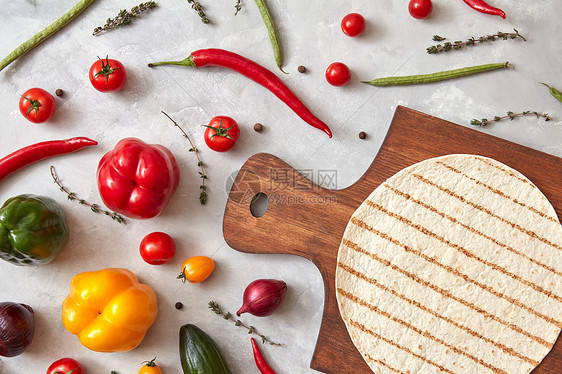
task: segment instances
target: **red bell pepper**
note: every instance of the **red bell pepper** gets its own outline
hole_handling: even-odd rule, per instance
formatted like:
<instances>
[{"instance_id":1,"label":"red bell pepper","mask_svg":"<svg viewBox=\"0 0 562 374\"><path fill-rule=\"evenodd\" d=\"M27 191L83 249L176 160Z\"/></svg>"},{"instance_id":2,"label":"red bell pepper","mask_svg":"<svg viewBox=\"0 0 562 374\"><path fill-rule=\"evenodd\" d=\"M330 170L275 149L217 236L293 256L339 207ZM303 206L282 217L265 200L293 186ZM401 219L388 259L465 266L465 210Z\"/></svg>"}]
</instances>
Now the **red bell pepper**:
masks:
<instances>
[{"instance_id":1,"label":"red bell pepper","mask_svg":"<svg viewBox=\"0 0 562 374\"><path fill-rule=\"evenodd\" d=\"M121 214L131 218L151 218L160 214L165 207L178 186L180 175L178 165L171 151L162 145L154 144L148 144L139 139L133 138L125 138L118 142L114 149L103 156L98 165L97 176L98 187L102 200L107 207Z\"/></svg>"}]
</instances>

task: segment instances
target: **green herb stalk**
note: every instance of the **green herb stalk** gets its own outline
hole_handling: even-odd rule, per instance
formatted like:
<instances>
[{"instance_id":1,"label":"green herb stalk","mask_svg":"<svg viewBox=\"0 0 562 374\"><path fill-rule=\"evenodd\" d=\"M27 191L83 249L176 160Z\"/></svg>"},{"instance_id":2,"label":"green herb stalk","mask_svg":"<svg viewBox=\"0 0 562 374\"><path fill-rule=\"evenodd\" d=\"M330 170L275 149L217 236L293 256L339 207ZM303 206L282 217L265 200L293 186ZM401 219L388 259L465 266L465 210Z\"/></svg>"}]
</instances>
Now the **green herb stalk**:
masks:
<instances>
[{"instance_id":1,"label":"green herb stalk","mask_svg":"<svg viewBox=\"0 0 562 374\"><path fill-rule=\"evenodd\" d=\"M210 23L210 19L208 18L203 10L203 7L198 1L194 0L186 0L191 4L192 9L194 9L197 13L201 20L203 24L208 24Z\"/></svg>"},{"instance_id":2,"label":"green herb stalk","mask_svg":"<svg viewBox=\"0 0 562 374\"><path fill-rule=\"evenodd\" d=\"M482 120L474 119L471 121L471 125L477 126L481 126L483 127L491 123L506 119L513 120L517 117L520 116L534 115L538 118L544 118L545 121L549 121L553 119L546 113L541 113L534 111L524 111L519 113L515 113L511 111L508 111L506 116L495 116L493 119L489 120L485 118L481 119Z\"/></svg>"},{"instance_id":3,"label":"green herb stalk","mask_svg":"<svg viewBox=\"0 0 562 374\"><path fill-rule=\"evenodd\" d=\"M104 31L130 24L134 18L143 12L153 8L157 5L155 1L149 1L135 6L129 11L122 9L114 19L108 18L106 22L103 27L96 27L93 32L93 35L96 35Z\"/></svg>"},{"instance_id":4,"label":"green herb stalk","mask_svg":"<svg viewBox=\"0 0 562 374\"><path fill-rule=\"evenodd\" d=\"M98 204L90 203L83 199L77 197L76 193L70 191L64 186L63 186L58 177L53 166L51 164L50 168L50 172L54 182L60 189L62 192L66 193L69 200L73 201L77 201L80 205L84 205L89 207L93 213L100 213L110 217L110 218L119 223L126 224L125 218L117 213L102 209L100 207Z\"/></svg>"},{"instance_id":5,"label":"green herb stalk","mask_svg":"<svg viewBox=\"0 0 562 374\"><path fill-rule=\"evenodd\" d=\"M249 334L254 334L258 335L261 339L263 344L267 343L271 345L282 346L282 344L280 343L273 342L264 335L259 333L255 327L246 325L240 320L234 318L230 312L223 312L218 303L214 301L210 301L208 304L209 309L210 309L216 314L222 316L226 320L230 320L234 322L235 326L239 326L247 329Z\"/></svg>"},{"instance_id":6,"label":"green herb stalk","mask_svg":"<svg viewBox=\"0 0 562 374\"><path fill-rule=\"evenodd\" d=\"M242 8L241 4L241 0L237 0L236 4L235 5L235 9L236 11L234 15L236 16L238 13Z\"/></svg>"},{"instance_id":7,"label":"green herb stalk","mask_svg":"<svg viewBox=\"0 0 562 374\"><path fill-rule=\"evenodd\" d=\"M427 48L427 53L431 54L435 54L443 52L453 51L457 51L462 49L466 46L475 46L486 42L500 40L506 40L520 38L524 41L527 39L519 33L518 30L514 29L515 33L511 33L499 32L492 35L482 36L478 38L472 37L465 41L444 42L443 45L439 44ZM438 35L434 35L433 40L436 41L442 41L447 39Z\"/></svg>"},{"instance_id":8,"label":"green herb stalk","mask_svg":"<svg viewBox=\"0 0 562 374\"><path fill-rule=\"evenodd\" d=\"M183 136L187 139L191 146L191 148L187 151L195 153L198 162L197 165L200 168L199 175L202 180L201 184L199 188L200 190L200 194L199 198L201 205L205 205L207 201L207 187L205 184L205 182L208 178L206 174L204 162L200 158L198 152L199 152L190 138L187 134L178 123L171 118L165 111L161 111L165 116L169 118L178 129L182 132Z\"/></svg>"},{"instance_id":9,"label":"green herb stalk","mask_svg":"<svg viewBox=\"0 0 562 374\"><path fill-rule=\"evenodd\" d=\"M38 45L70 22L76 17L85 9L96 0L80 0L77 4L58 19L44 29L33 36L28 40L20 45L1 61L0 62L0 71L12 62Z\"/></svg>"}]
</instances>

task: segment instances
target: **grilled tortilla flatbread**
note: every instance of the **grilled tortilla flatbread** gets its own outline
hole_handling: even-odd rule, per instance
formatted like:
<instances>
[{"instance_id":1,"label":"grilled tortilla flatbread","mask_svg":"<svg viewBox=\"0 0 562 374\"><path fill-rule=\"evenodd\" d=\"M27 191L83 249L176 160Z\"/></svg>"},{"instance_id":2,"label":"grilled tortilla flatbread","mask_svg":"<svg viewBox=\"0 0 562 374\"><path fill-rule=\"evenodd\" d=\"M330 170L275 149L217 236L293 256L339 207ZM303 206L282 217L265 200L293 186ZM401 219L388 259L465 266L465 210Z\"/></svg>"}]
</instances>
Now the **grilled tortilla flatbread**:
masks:
<instances>
[{"instance_id":1,"label":"grilled tortilla flatbread","mask_svg":"<svg viewBox=\"0 0 562 374\"><path fill-rule=\"evenodd\" d=\"M348 224L339 249L336 273L336 294L341 314L354 343L374 373L493 373L514 374L531 372L553 347L562 327L562 227L553 208L539 189L520 173L492 159L471 155L450 155L424 161L400 171L374 190L353 215Z\"/></svg>"}]
</instances>

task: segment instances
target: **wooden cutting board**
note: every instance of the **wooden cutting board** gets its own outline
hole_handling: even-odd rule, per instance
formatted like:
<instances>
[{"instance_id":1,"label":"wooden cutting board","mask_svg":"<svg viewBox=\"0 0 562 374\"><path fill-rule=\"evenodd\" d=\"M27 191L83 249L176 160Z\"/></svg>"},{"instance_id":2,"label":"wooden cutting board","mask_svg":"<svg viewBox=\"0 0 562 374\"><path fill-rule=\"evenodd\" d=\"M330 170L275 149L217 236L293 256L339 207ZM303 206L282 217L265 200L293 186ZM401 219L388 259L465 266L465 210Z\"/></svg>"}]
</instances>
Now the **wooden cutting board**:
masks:
<instances>
[{"instance_id":1,"label":"wooden cutting board","mask_svg":"<svg viewBox=\"0 0 562 374\"><path fill-rule=\"evenodd\" d=\"M250 157L242 167L231 189L224 216L223 231L226 242L236 250L249 253L280 253L295 254L309 259L319 268L324 282L325 292L324 312L319 335L311 363L311 368L330 374L372 373L351 341L339 312L334 289L337 252L348 221L355 210L377 186L401 169L426 159L442 155L460 153L481 155L495 159L521 172L539 188L554 206L559 218L562 217L562 159L412 110L398 106L387 135L377 155L367 171L354 185L342 190L331 190L319 187L278 158L270 154L262 153ZM560 374L562 370L562 338L559 337L552 351L532 373L536 374ZM270 202L267 210L263 216L254 218L249 207L253 197L260 192L267 195Z\"/></svg>"}]
</instances>

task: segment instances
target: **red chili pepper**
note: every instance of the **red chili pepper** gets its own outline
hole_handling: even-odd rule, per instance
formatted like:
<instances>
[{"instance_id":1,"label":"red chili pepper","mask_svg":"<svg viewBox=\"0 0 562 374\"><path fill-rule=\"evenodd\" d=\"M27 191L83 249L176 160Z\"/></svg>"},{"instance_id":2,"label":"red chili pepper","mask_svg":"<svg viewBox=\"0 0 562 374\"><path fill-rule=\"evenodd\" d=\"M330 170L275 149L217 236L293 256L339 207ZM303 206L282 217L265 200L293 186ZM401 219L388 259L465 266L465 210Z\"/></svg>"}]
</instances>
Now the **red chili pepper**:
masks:
<instances>
[{"instance_id":1,"label":"red chili pepper","mask_svg":"<svg viewBox=\"0 0 562 374\"><path fill-rule=\"evenodd\" d=\"M42 142L27 146L16 151L8 155L0 160L0 182L8 176L26 166L35 162L51 157L73 152L85 147L99 144L95 141L84 137L69 138L71 139L48 141Z\"/></svg>"},{"instance_id":2,"label":"red chili pepper","mask_svg":"<svg viewBox=\"0 0 562 374\"><path fill-rule=\"evenodd\" d=\"M265 360L259 349L259 348L254 338L251 338L251 341L254 357L255 362L257 367L260 371L263 374L276 374L269 366Z\"/></svg>"},{"instance_id":3,"label":"red chili pepper","mask_svg":"<svg viewBox=\"0 0 562 374\"><path fill-rule=\"evenodd\" d=\"M312 126L323 131L331 138L332 134L328 126L312 114L311 112L299 99L275 74L262 66L251 60L235 53L221 49L202 49L194 52L184 60L178 61L167 61L147 64L150 67L160 65L179 65L193 67L217 66L227 68L237 72L267 88L292 109L299 117Z\"/></svg>"},{"instance_id":4,"label":"red chili pepper","mask_svg":"<svg viewBox=\"0 0 562 374\"><path fill-rule=\"evenodd\" d=\"M474 9L478 11L487 14L501 16L504 20L506 17L505 13L502 10L489 5L485 1L481 0L463 0L464 2Z\"/></svg>"}]
</instances>

